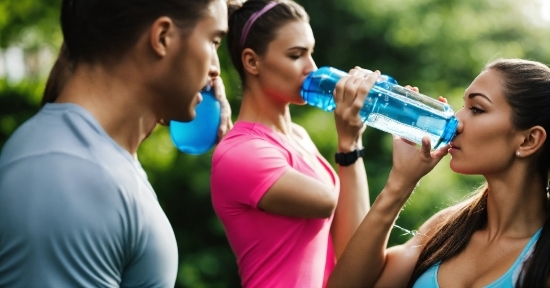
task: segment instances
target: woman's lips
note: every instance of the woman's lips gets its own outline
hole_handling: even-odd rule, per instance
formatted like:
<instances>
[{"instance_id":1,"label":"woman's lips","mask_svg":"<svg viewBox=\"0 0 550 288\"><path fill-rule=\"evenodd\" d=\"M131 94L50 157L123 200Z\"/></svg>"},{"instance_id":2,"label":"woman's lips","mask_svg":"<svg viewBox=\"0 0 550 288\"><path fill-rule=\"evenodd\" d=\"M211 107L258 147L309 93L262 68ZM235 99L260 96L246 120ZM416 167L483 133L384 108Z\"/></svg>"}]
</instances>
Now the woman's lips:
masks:
<instances>
[{"instance_id":1,"label":"woman's lips","mask_svg":"<svg viewBox=\"0 0 550 288\"><path fill-rule=\"evenodd\" d=\"M451 142L450 145L450 147L448 151L450 153L452 153L458 150L460 150L460 149L456 144Z\"/></svg>"}]
</instances>

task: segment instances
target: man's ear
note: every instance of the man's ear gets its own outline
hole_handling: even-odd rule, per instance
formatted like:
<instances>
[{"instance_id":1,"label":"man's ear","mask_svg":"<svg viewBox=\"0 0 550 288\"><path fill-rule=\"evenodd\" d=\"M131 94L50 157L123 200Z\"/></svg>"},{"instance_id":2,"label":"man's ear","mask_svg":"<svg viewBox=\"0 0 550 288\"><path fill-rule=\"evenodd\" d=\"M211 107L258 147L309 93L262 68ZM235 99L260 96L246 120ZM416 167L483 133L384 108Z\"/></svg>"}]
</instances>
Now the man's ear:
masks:
<instances>
[{"instance_id":1,"label":"man's ear","mask_svg":"<svg viewBox=\"0 0 550 288\"><path fill-rule=\"evenodd\" d=\"M543 145L545 141L547 136L546 132L544 128L540 126L535 126L526 130L525 131L524 138L518 150L520 153L521 157L525 156L529 156L535 153L540 150Z\"/></svg>"},{"instance_id":2,"label":"man's ear","mask_svg":"<svg viewBox=\"0 0 550 288\"><path fill-rule=\"evenodd\" d=\"M175 25L172 20L168 17L160 17L151 25L149 39L150 44L152 49L157 56L162 57L166 56L168 51L169 46L174 43L174 38L177 34Z\"/></svg>"},{"instance_id":3,"label":"man's ear","mask_svg":"<svg viewBox=\"0 0 550 288\"><path fill-rule=\"evenodd\" d=\"M242 61L244 70L249 73L253 75L258 75L259 73L259 57L253 50L249 48L245 48L242 53L241 60Z\"/></svg>"}]
</instances>

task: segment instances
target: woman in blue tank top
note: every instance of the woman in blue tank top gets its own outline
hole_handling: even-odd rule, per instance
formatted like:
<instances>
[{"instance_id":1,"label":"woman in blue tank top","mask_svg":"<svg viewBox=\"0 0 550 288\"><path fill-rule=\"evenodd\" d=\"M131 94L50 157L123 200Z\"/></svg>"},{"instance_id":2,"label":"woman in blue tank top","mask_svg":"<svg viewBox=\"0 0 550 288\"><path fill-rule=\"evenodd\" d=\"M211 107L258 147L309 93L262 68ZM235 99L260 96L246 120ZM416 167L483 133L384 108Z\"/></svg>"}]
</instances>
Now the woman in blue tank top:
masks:
<instances>
[{"instance_id":1,"label":"woman in blue tank top","mask_svg":"<svg viewBox=\"0 0 550 288\"><path fill-rule=\"evenodd\" d=\"M423 139L422 147L418 148L396 137L393 142L393 166L386 185L379 195L340 258L329 280L328 287L537 287L546 286L550 264L550 233L548 189L548 176L550 165L550 143L547 139L550 128L550 68L538 62L518 59L499 59L487 65L466 90L464 96L464 107L456 113L459 123L456 136L448 146L432 152L428 138ZM419 180L433 168L446 154L451 154L450 168L456 173L485 176L486 183L468 200L439 212L421 226L418 233L403 245L386 248L389 234L397 217Z\"/></svg>"}]
</instances>

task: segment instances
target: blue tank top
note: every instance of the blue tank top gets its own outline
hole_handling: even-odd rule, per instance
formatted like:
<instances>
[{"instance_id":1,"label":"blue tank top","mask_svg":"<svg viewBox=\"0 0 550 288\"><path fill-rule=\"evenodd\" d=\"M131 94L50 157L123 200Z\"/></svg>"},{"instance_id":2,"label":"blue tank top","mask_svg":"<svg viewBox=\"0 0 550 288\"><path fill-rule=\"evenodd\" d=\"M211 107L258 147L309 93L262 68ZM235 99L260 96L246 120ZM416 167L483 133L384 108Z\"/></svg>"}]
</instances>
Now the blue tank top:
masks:
<instances>
[{"instance_id":1,"label":"blue tank top","mask_svg":"<svg viewBox=\"0 0 550 288\"><path fill-rule=\"evenodd\" d=\"M523 263L527 260L532 253L534 246L540 235L542 229L541 227L531 239L511 267L503 275L493 282L485 287L488 288L513 288L523 267ZM440 261L427 270L418 278L412 288L439 288L437 277L438 270L441 263Z\"/></svg>"}]
</instances>

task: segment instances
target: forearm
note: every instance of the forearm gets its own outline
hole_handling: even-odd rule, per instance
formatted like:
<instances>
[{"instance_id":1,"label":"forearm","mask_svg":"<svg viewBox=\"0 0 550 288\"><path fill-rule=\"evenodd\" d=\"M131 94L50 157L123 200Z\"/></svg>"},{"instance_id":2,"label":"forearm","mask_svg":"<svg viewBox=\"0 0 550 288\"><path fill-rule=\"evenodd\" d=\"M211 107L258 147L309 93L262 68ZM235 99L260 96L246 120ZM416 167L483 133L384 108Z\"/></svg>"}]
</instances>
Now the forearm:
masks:
<instances>
[{"instance_id":1,"label":"forearm","mask_svg":"<svg viewBox=\"0 0 550 288\"><path fill-rule=\"evenodd\" d=\"M334 270L331 275L328 283L328 287L373 287L383 270L386 260L386 248L390 232L395 221L399 213L411 192L414 187L396 188L387 185L382 191L372 206L370 210L351 238L345 250L340 257ZM395 191L399 189L402 191Z\"/></svg>"},{"instance_id":2,"label":"forearm","mask_svg":"<svg viewBox=\"0 0 550 288\"><path fill-rule=\"evenodd\" d=\"M370 206L369 194L366 173L363 161L360 157L353 165L347 166L339 166L340 192L331 230L334 245L335 253L337 260L344 250L349 240L367 213Z\"/></svg>"}]
</instances>

